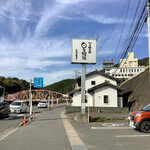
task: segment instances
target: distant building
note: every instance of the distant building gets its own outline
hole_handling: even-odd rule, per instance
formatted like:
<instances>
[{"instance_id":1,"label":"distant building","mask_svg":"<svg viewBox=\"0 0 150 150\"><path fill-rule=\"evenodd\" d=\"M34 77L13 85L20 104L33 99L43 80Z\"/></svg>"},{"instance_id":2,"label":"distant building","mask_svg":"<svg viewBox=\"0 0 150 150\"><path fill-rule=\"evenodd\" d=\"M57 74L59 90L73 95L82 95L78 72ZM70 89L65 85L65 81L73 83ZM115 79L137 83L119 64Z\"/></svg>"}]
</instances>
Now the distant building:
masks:
<instances>
[{"instance_id":1,"label":"distant building","mask_svg":"<svg viewBox=\"0 0 150 150\"><path fill-rule=\"evenodd\" d=\"M116 78L129 78L138 74L144 71L146 67L144 66L138 66L138 59L134 57L134 53L132 52L133 53L128 53L128 58L126 59L120 59L119 65L118 69L117 67L113 68L115 67L111 68L109 67L105 69L105 74L112 76Z\"/></svg>"},{"instance_id":2,"label":"distant building","mask_svg":"<svg viewBox=\"0 0 150 150\"><path fill-rule=\"evenodd\" d=\"M114 66L114 64L113 59L109 60L108 58L107 60L103 59L103 69L109 68L113 68Z\"/></svg>"},{"instance_id":3,"label":"distant building","mask_svg":"<svg viewBox=\"0 0 150 150\"><path fill-rule=\"evenodd\" d=\"M126 68L133 67L138 67L138 59L134 57L134 53L132 52L130 53L128 53L128 58L126 59L120 59L119 66L119 68L125 68L128 67Z\"/></svg>"}]
</instances>

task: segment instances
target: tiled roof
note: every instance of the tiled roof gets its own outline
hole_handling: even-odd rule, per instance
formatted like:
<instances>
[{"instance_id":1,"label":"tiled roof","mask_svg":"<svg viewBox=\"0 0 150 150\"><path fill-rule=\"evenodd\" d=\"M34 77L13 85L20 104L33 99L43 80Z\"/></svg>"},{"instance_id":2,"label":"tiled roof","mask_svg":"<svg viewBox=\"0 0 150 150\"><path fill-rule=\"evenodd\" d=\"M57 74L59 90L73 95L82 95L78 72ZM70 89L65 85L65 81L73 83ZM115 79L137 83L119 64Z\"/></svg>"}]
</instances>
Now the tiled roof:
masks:
<instances>
[{"instance_id":1,"label":"tiled roof","mask_svg":"<svg viewBox=\"0 0 150 150\"><path fill-rule=\"evenodd\" d=\"M120 82L120 80L111 76L108 75L100 71L94 70L96 71L91 72L86 74L86 77L88 77L95 74L98 74L102 76L115 81ZM77 80L81 80L81 77L78 77Z\"/></svg>"}]
</instances>

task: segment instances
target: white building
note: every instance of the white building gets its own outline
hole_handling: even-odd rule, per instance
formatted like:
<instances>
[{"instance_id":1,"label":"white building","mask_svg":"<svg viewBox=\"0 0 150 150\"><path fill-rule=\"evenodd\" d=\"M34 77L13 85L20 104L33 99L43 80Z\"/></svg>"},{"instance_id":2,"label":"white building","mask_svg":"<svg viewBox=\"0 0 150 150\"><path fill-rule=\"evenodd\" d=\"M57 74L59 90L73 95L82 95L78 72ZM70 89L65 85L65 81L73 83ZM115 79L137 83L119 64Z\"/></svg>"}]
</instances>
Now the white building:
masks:
<instances>
[{"instance_id":1,"label":"white building","mask_svg":"<svg viewBox=\"0 0 150 150\"><path fill-rule=\"evenodd\" d=\"M119 66L119 68L130 68L128 67L137 68L138 66L138 59L134 57L134 52L130 52L129 54L128 52L128 58L126 59L120 59Z\"/></svg>"},{"instance_id":2,"label":"white building","mask_svg":"<svg viewBox=\"0 0 150 150\"><path fill-rule=\"evenodd\" d=\"M86 98L85 102L87 107L89 103L89 106L94 107L119 107L118 96L118 91L122 90L117 86L117 84L119 81L119 80L113 77L107 75L101 72L96 70L96 71L86 74L85 88L86 92ZM77 81L75 90L72 91L68 94L72 97L72 101L71 105L74 106L81 106L81 78L77 78Z\"/></svg>"},{"instance_id":3,"label":"white building","mask_svg":"<svg viewBox=\"0 0 150 150\"><path fill-rule=\"evenodd\" d=\"M105 70L105 74L112 76L116 78L129 78L133 76L137 75L145 70L146 67L144 66L138 66L138 59L136 58L134 58L134 53L132 52L133 53L128 53L128 58L126 59L120 59L119 67L117 68L118 67L114 68L106 68Z\"/></svg>"}]
</instances>

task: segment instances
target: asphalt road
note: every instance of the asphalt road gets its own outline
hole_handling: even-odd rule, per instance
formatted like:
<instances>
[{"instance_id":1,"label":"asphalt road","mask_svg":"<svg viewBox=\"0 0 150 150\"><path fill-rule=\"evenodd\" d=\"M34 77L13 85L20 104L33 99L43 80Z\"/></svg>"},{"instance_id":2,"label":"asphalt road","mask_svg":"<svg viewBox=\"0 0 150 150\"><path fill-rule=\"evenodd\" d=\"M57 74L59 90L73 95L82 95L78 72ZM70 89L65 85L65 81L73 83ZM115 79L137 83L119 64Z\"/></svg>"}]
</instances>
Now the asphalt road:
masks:
<instances>
[{"instance_id":1,"label":"asphalt road","mask_svg":"<svg viewBox=\"0 0 150 150\"><path fill-rule=\"evenodd\" d=\"M0 118L0 133L4 132L4 131L9 129L10 128L16 127L21 123L23 122L24 118L24 114L25 114L28 119L29 115L29 108L30 110L29 106L28 109L26 113L22 113L19 114L13 113L9 116L11 117L5 118ZM41 112L46 110L46 108L37 108L37 106L33 106L33 111L37 113L41 113Z\"/></svg>"},{"instance_id":2,"label":"asphalt road","mask_svg":"<svg viewBox=\"0 0 150 150\"><path fill-rule=\"evenodd\" d=\"M41 113L37 114L34 120L25 126L20 127L15 129L8 133L5 134L7 135L0 136L0 150L71 150L72 148L71 146L63 124L63 120L66 120L66 118L61 118L61 113L64 109L64 107L60 107L60 108L49 110L51 111L42 111Z\"/></svg>"},{"instance_id":3,"label":"asphalt road","mask_svg":"<svg viewBox=\"0 0 150 150\"><path fill-rule=\"evenodd\" d=\"M39 109L35 110L37 114L36 119L32 122L26 126L18 128L5 138L3 135L0 142L0 149L4 149L8 148L9 149L13 147L14 150L23 149L27 150L32 148L38 150L42 149L44 150L51 149L62 150L62 149L66 150L70 150L72 149L69 142L64 126L62 122L64 120L60 116L60 112L64 111L64 106L58 109L54 109L48 112L43 109ZM124 121L118 122L113 122L91 123L76 123L70 120L70 122L74 128L80 138L88 149L89 150L142 150L140 149L150 150L150 144L149 140L150 138L150 134L142 133L133 129L127 125L127 121L123 122ZM10 120L0 120L0 126L4 123L9 124L9 126L13 126L9 123ZM14 138L16 145L14 147ZM70 135L73 133L69 131ZM82 149L77 149L80 150Z\"/></svg>"},{"instance_id":4,"label":"asphalt road","mask_svg":"<svg viewBox=\"0 0 150 150\"><path fill-rule=\"evenodd\" d=\"M79 123L73 123L72 121L72 124L80 137L89 150L142 150L142 149L146 150L150 150L150 134L148 134L142 133L133 129L129 127L128 128L127 122L122 122L104 123L87 123L83 124Z\"/></svg>"}]
</instances>

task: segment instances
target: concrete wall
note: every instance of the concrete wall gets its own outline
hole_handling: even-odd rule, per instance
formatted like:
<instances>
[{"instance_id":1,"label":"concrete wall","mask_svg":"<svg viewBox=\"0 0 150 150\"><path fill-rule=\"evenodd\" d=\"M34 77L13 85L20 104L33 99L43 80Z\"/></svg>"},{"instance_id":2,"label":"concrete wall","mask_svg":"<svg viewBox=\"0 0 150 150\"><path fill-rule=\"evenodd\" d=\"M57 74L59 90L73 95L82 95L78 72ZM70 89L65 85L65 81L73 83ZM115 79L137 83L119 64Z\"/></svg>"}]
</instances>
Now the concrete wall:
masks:
<instances>
[{"instance_id":1,"label":"concrete wall","mask_svg":"<svg viewBox=\"0 0 150 150\"><path fill-rule=\"evenodd\" d=\"M118 108L114 107L89 107L90 111L90 112L105 113L112 113L110 112L115 113L128 113L129 112L129 108L127 107L116 107ZM77 107L67 106L65 108L65 113L70 113L81 112L81 107ZM86 113L88 109L86 106Z\"/></svg>"}]
</instances>

